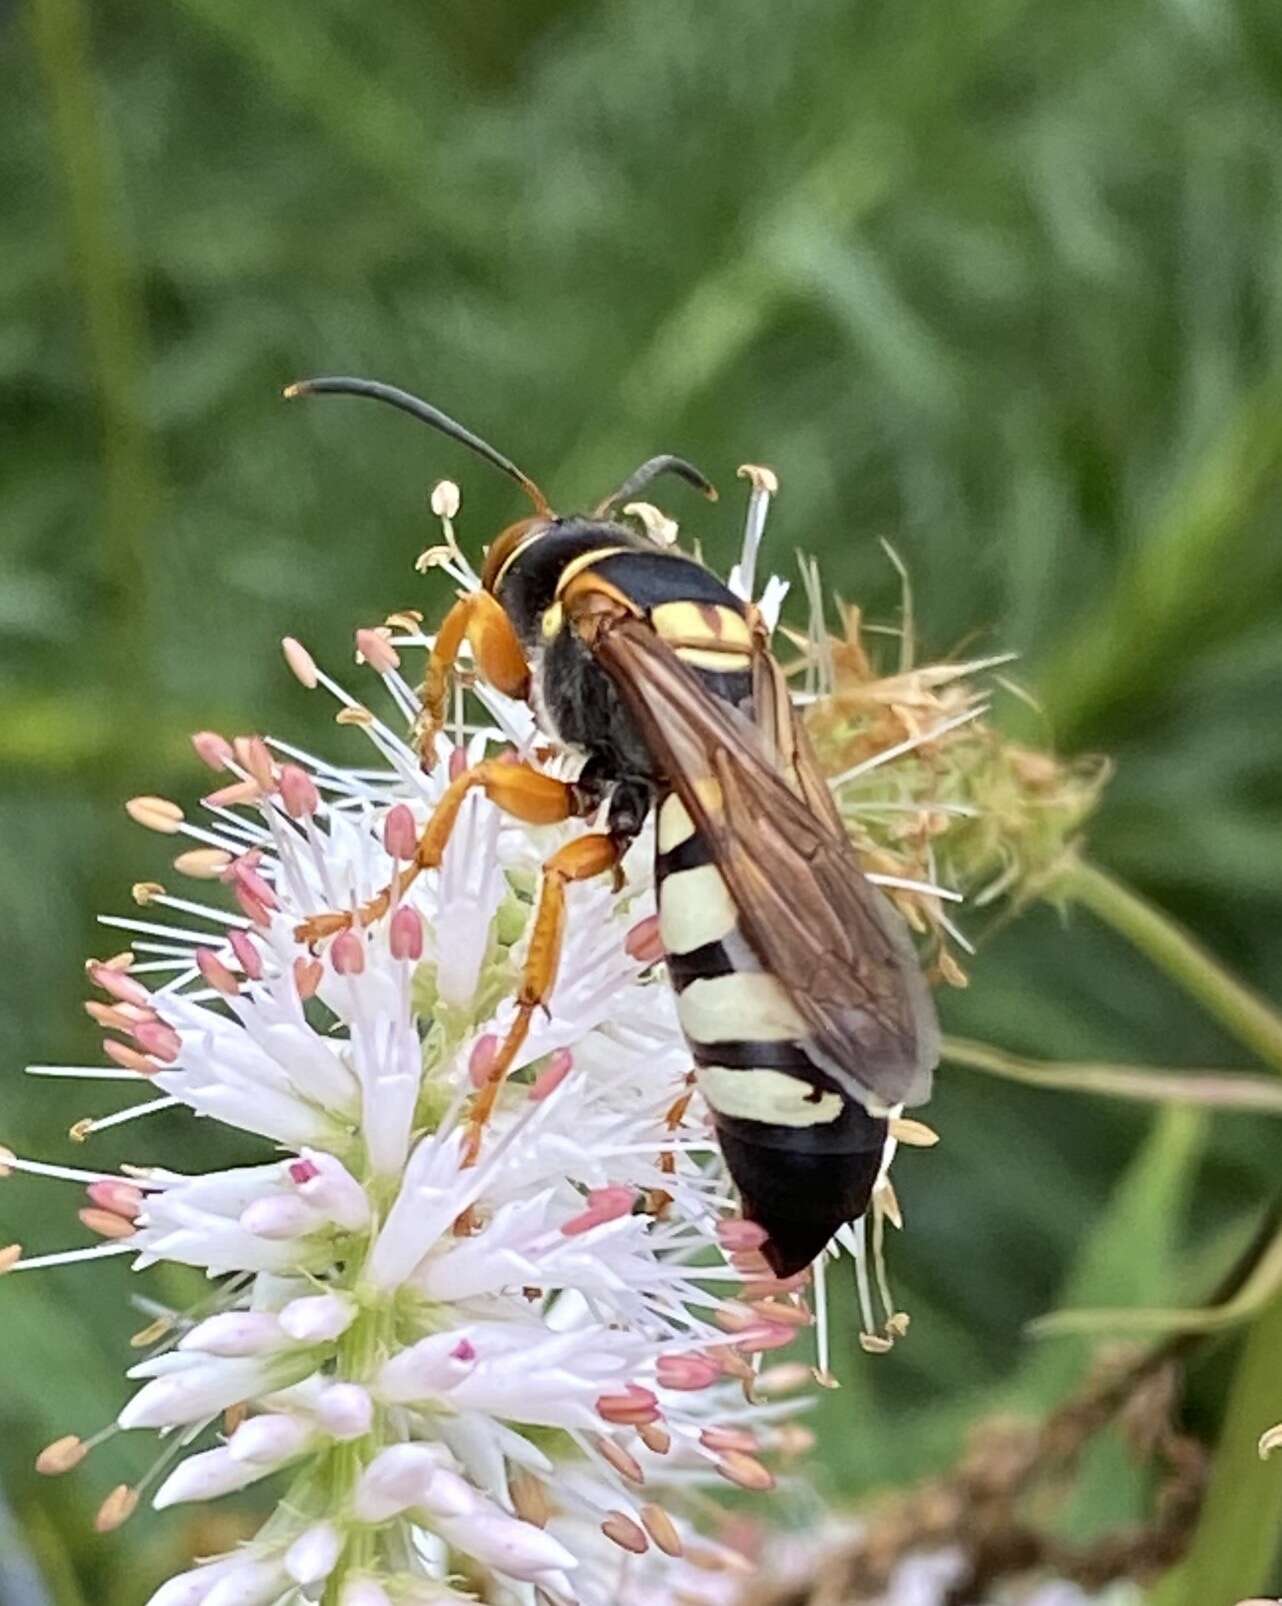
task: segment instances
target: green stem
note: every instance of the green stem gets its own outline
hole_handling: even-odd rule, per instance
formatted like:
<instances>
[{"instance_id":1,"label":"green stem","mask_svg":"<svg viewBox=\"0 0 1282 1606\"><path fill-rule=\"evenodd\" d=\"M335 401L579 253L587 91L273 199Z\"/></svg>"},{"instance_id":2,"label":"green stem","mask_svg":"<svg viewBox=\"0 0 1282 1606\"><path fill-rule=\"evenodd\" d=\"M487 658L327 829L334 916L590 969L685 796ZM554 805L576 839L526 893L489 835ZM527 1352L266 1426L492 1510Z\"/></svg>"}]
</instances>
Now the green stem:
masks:
<instances>
[{"instance_id":1,"label":"green stem","mask_svg":"<svg viewBox=\"0 0 1282 1606\"><path fill-rule=\"evenodd\" d=\"M1076 859L1069 865L1055 885L1055 892L1080 903L1126 938L1195 999L1239 1041L1273 1069L1282 1073L1282 1017L1268 1002L1238 980L1173 919L1098 866Z\"/></svg>"},{"instance_id":2,"label":"green stem","mask_svg":"<svg viewBox=\"0 0 1282 1606\"><path fill-rule=\"evenodd\" d=\"M1017 1055L984 1043L946 1035L942 1053L947 1062L1023 1084L1053 1090L1086 1093L1156 1104L1188 1104L1203 1108L1250 1111L1263 1114L1282 1114L1282 1086L1266 1076L1196 1068L1184 1070L1095 1062L1049 1062Z\"/></svg>"},{"instance_id":3,"label":"green stem","mask_svg":"<svg viewBox=\"0 0 1282 1606\"><path fill-rule=\"evenodd\" d=\"M368 1384L387 1345L392 1319L391 1309L385 1305L363 1310L340 1342L334 1373L337 1378ZM377 1414L373 1430L364 1438L336 1444L331 1452L328 1510L340 1519L347 1511L362 1471L381 1444L381 1413ZM376 1548L375 1534L372 1530L356 1524L349 1531L343 1556L328 1580L322 1606L337 1606L344 1582L351 1573L365 1569L373 1562Z\"/></svg>"},{"instance_id":4,"label":"green stem","mask_svg":"<svg viewBox=\"0 0 1282 1606\"><path fill-rule=\"evenodd\" d=\"M1028 1327L1029 1333L1039 1337L1072 1333L1213 1333L1251 1318L1282 1293L1282 1230L1270 1240L1239 1290L1223 1303L1185 1308L1118 1308L1061 1310L1034 1320ZM1282 1414L1282 1381L1277 1388L1278 1414Z\"/></svg>"},{"instance_id":5,"label":"green stem","mask_svg":"<svg viewBox=\"0 0 1282 1606\"><path fill-rule=\"evenodd\" d=\"M1227 1606L1269 1588L1282 1522L1282 1456L1262 1463L1256 1447L1262 1430L1282 1413L1282 1385L1279 1381L1277 1358L1282 1349L1282 1294L1268 1306L1249 1332L1233 1380L1226 1417L1220 1434L1208 1492L1189 1550L1182 1564L1160 1582L1150 1596L1151 1606Z\"/></svg>"}]
</instances>

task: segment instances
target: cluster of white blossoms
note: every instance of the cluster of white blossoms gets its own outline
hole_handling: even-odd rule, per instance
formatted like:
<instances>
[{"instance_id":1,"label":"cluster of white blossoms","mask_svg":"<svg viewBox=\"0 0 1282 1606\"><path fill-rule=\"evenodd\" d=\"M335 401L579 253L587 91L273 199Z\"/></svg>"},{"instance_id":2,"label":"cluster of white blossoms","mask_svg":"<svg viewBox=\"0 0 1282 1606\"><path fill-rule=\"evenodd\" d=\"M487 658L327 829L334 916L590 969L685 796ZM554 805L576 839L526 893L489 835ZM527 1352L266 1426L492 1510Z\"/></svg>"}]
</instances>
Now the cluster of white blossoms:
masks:
<instances>
[{"instance_id":1,"label":"cluster of white blossoms","mask_svg":"<svg viewBox=\"0 0 1282 1606\"><path fill-rule=\"evenodd\" d=\"M279 1505L254 1539L163 1584L149 1606L250 1606L321 1600L334 1606L385 1606L481 1598L514 1606L729 1601L739 1588L744 1558L682 1515L682 1498L721 1483L764 1492L808 1437L783 1397L828 1371L819 1275L816 1326L800 1283L776 1283L759 1252L760 1231L739 1218L689 1079L690 1059L661 970L647 832L627 856L621 890L602 883L572 888L562 967L548 1010L534 1021L473 1165L465 1151L468 1104L507 1028L541 861L585 824L538 828L512 822L480 793L469 794L439 871L417 876L383 917L310 947L295 932L309 915L357 908L397 878L452 773L508 749L552 769L526 707L476 688L488 724L443 738L430 774L401 733L419 709L399 653L428 645L415 615L358 634L358 659L380 678L394 709L386 721L352 697L294 640L284 654L298 680L339 700L338 722L364 733L377 757L371 768L335 765L278 740L197 734L196 753L220 775L199 824L165 798L135 798L127 807L141 825L188 840L176 869L225 889L220 901L181 897L150 881L133 888L141 915L104 921L128 932L129 950L88 966L107 1064L34 1070L136 1085L141 1100L73 1130L78 1138L176 1104L269 1141L277 1156L240 1168L187 1176L154 1164L114 1175L2 1155L4 1168L63 1177L88 1189L80 1220L102 1240L90 1248L26 1257L13 1245L0 1268L13 1271L115 1254L204 1268L214 1288L196 1311L159 1310L115 1428L158 1431L161 1451L141 1486L117 1488L99 1511L99 1527L118 1525L145 1495L157 1508L212 1498L283 1473ZM40 1459L46 1473L74 1467L103 1435L59 1439ZM430 560L463 585L475 584L448 531ZM881 1348L904 1324L887 1305L885 1323L866 1343Z\"/></svg>"}]
</instances>

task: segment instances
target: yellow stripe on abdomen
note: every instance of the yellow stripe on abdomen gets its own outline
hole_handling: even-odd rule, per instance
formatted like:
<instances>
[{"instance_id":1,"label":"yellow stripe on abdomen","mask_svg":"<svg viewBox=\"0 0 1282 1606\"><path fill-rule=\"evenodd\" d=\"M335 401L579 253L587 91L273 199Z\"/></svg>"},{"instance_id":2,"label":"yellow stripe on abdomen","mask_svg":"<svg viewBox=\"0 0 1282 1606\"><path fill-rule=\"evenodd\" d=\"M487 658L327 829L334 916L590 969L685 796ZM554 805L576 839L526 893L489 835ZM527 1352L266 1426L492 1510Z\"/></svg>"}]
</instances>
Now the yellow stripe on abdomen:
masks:
<instances>
[{"instance_id":1,"label":"yellow stripe on abdomen","mask_svg":"<svg viewBox=\"0 0 1282 1606\"><path fill-rule=\"evenodd\" d=\"M724 880L714 865L708 864L671 873L664 878L659 891L659 928L664 950L670 954L685 954L708 943L721 941L737 928L737 911Z\"/></svg>"},{"instance_id":2,"label":"yellow stripe on abdomen","mask_svg":"<svg viewBox=\"0 0 1282 1606\"><path fill-rule=\"evenodd\" d=\"M794 1128L825 1125L837 1119L843 1111L843 1099L835 1092L823 1092L818 1095L802 1080L773 1069L707 1066L696 1069L697 1084L711 1108L719 1115Z\"/></svg>"},{"instance_id":3,"label":"yellow stripe on abdomen","mask_svg":"<svg viewBox=\"0 0 1282 1606\"><path fill-rule=\"evenodd\" d=\"M672 792L664 800L659 810L657 824L657 848L659 853L667 853L691 838L695 832L695 825L681 798Z\"/></svg>"},{"instance_id":4,"label":"yellow stripe on abdomen","mask_svg":"<svg viewBox=\"0 0 1282 1606\"><path fill-rule=\"evenodd\" d=\"M770 1041L803 1040L809 1036L809 1028L777 979L767 973L757 971L692 980L678 996L678 1013L684 1033L698 1045L729 1041Z\"/></svg>"}]
</instances>

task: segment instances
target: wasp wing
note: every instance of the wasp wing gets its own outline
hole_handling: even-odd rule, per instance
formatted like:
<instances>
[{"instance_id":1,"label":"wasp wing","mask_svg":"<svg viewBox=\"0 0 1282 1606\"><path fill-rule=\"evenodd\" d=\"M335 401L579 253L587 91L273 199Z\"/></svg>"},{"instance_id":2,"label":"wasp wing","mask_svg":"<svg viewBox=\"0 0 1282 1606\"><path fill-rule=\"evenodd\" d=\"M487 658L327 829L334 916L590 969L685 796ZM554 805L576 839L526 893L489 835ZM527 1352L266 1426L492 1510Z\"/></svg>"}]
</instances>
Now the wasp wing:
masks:
<instances>
[{"instance_id":1,"label":"wasp wing","mask_svg":"<svg viewBox=\"0 0 1282 1606\"><path fill-rule=\"evenodd\" d=\"M926 1099L939 1044L933 1004L907 929L887 900L864 876L772 661L762 650L755 677L757 723L707 692L694 671L643 620L627 617L594 634L590 649L615 684L656 760L707 840L736 905L745 936L767 970L782 983L811 1030L806 1051L853 1097L892 1105Z\"/></svg>"}]
</instances>

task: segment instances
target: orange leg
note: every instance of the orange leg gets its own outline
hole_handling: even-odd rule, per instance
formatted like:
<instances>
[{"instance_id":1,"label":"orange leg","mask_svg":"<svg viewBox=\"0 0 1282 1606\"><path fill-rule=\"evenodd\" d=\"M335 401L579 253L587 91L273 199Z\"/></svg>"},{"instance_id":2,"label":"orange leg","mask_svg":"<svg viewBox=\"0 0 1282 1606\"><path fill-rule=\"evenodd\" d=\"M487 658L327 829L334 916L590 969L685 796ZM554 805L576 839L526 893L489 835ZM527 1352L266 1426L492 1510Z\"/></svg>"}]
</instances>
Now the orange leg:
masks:
<instances>
[{"instance_id":1,"label":"orange leg","mask_svg":"<svg viewBox=\"0 0 1282 1606\"><path fill-rule=\"evenodd\" d=\"M366 926L385 916L392 904L424 870L438 867L467 793L478 787L507 814L531 824L549 824L563 822L581 811L572 785L520 764L485 761L463 772L447 787L420 836L414 860L402 869L390 885L356 911L325 913L310 917L294 929L297 940L312 943L357 925Z\"/></svg>"},{"instance_id":2,"label":"orange leg","mask_svg":"<svg viewBox=\"0 0 1282 1606\"><path fill-rule=\"evenodd\" d=\"M491 1114L504 1079L527 1036L535 1011L546 1006L557 978L563 942L566 911L566 885L590 879L617 868L620 848L611 836L593 832L564 845L544 863L539 898L517 998L517 1015L489 1068L486 1081L473 1102L463 1164L474 1164L479 1152L482 1131Z\"/></svg>"},{"instance_id":3,"label":"orange leg","mask_svg":"<svg viewBox=\"0 0 1282 1606\"><path fill-rule=\"evenodd\" d=\"M524 699L529 689L529 669L510 621L497 600L487 591L467 593L453 605L440 627L429 659L422 688L423 708L416 725L415 737L423 767L431 770L434 762L434 742L445 721L454 666L464 639L470 644L480 676L502 694Z\"/></svg>"}]
</instances>

